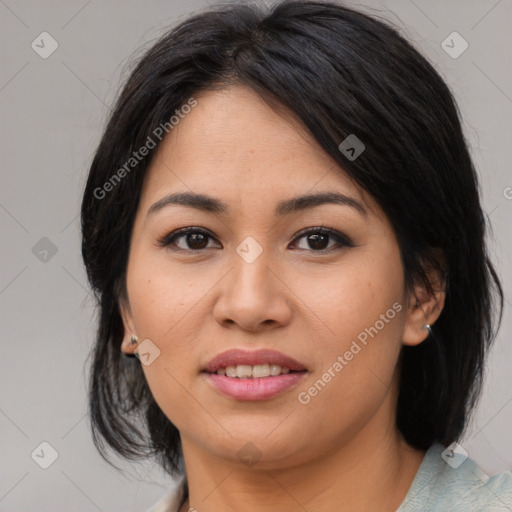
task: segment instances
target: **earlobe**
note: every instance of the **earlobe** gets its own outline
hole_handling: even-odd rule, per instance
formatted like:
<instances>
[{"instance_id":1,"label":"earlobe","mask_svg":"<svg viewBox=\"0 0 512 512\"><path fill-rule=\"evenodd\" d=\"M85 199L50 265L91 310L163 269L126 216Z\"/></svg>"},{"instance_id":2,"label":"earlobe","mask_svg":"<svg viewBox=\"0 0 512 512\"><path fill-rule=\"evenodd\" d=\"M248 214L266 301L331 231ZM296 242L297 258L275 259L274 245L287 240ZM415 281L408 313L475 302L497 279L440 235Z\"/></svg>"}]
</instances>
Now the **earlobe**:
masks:
<instances>
[{"instance_id":1,"label":"earlobe","mask_svg":"<svg viewBox=\"0 0 512 512\"><path fill-rule=\"evenodd\" d=\"M121 349L124 354L132 357L136 356L135 350L137 349L138 341L138 337L134 335L131 335L129 341L127 342L125 337L122 344Z\"/></svg>"}]
</instances>

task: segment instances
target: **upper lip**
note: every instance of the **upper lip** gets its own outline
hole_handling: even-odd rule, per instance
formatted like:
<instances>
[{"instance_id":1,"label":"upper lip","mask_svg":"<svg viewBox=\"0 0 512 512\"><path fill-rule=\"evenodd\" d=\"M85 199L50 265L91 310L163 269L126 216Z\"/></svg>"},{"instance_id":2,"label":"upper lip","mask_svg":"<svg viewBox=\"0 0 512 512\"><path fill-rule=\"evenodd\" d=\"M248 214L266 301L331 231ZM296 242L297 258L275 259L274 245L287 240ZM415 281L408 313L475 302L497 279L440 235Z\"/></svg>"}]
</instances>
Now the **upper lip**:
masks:
<instances>
[{"instance_id":1,"label":"upper lip","mask_svg":"<svg viewBox=\"0 0 512 512\"><path fill-rule=\"evenodd\" d=\"M214 357L202 370L209 373L214 373L220 368L225 368L229 366L246 365L251 365L251 366L263 364L277 365L288 368L295 371L301 371L306 369L305 366L291 357L274 350L268 349L262 349L254 351L250 351L237 349L233 349L221 353Z\"/></svg>"}]
</instances>

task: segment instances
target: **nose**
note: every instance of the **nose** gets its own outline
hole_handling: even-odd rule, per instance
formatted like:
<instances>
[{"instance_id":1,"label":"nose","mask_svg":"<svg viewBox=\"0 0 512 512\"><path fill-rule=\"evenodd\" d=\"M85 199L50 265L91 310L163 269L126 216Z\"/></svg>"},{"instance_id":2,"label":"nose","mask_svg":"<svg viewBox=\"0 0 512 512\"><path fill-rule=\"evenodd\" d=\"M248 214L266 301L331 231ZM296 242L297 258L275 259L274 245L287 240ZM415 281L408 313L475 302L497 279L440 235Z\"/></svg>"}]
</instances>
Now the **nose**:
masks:
<instances>
[{"instance_id":1,"label":"nose","mask_svg":"<svg viewBox=\"0 0 512 512\"><path fill-rule=\"evenodd\" d=\"M292 315L292 303L291 298L293 294L285 282L279 269L270 259L269 255L270 251L264 251L253 261L244 259L234 250L232 258L232 269L219 284L220 289L213 311L214 317L218 323L225 327L233 327L237 326L245 331L255 332L270 330L289 323Z\"/></svg>"}]
</instances>

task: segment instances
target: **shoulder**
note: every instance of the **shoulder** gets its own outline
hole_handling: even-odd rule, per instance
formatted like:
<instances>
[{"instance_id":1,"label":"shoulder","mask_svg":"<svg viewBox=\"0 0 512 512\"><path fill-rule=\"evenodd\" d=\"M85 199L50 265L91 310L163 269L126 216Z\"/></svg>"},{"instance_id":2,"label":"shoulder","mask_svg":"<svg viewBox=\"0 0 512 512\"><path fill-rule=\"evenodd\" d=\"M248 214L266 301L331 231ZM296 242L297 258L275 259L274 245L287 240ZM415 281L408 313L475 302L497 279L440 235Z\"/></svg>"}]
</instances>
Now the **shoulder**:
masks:
<instances>
[{"instance_id":1,"label":"shoulder","mask_svg":"<svg viewBox=\"0 0 512 512\"><path fill-rule=\"evenodd\" d=\"M503 512L512 510L512 472L508 471L491 477L484 472L474 460L460 456L451 463L447 463L442 456L445 448L439 444L433 444L427 452L406 497L397 512L410 512L414 511L431 512L436 512L440 510L454 512Z\"/></svg>"},{"instance_id":2,"label":"shoulder","mask_svg":"<svg viewBox=\"0 0 512 512\"><path fill-rule=\"evenodd\" d=\"M156 503L145 512L179 512L179 509L183 495L186 478L185 476L181 476L176 482L174 487L171 491L166 494Z\"/></svg>"}]
</instances>

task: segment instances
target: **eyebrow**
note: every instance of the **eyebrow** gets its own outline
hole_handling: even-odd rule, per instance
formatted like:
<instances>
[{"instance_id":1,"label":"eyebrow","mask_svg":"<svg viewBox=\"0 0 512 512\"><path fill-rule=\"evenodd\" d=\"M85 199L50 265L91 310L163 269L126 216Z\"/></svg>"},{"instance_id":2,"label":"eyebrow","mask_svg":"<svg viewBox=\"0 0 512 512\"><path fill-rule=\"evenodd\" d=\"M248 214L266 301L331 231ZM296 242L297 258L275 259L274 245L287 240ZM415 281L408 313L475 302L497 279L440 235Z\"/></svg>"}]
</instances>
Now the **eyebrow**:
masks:
<instances>
[{"instance_id":1,"label":"eyebrow","mask_svg":"<svg viewBox=\"0 0 512 512\"><path fill-rule=\"evenodd\" d=\"M353 198L340 193L330 192L318 192L280 201L276 206L275 213L278 216L283 216L300 211L313 208L325 204L336 204L350 207L356 210L361 215L366 216L367 212L360 202ZM203 194L199 194L185 192L181 193L172 193L165 196L149 207L146 218L152 215L166 207L172 205L180 205L196 209L201 211L220 214L225 214L229 213L230 209L228 205L219 199Z\"/></svg>"}]
</instances>

